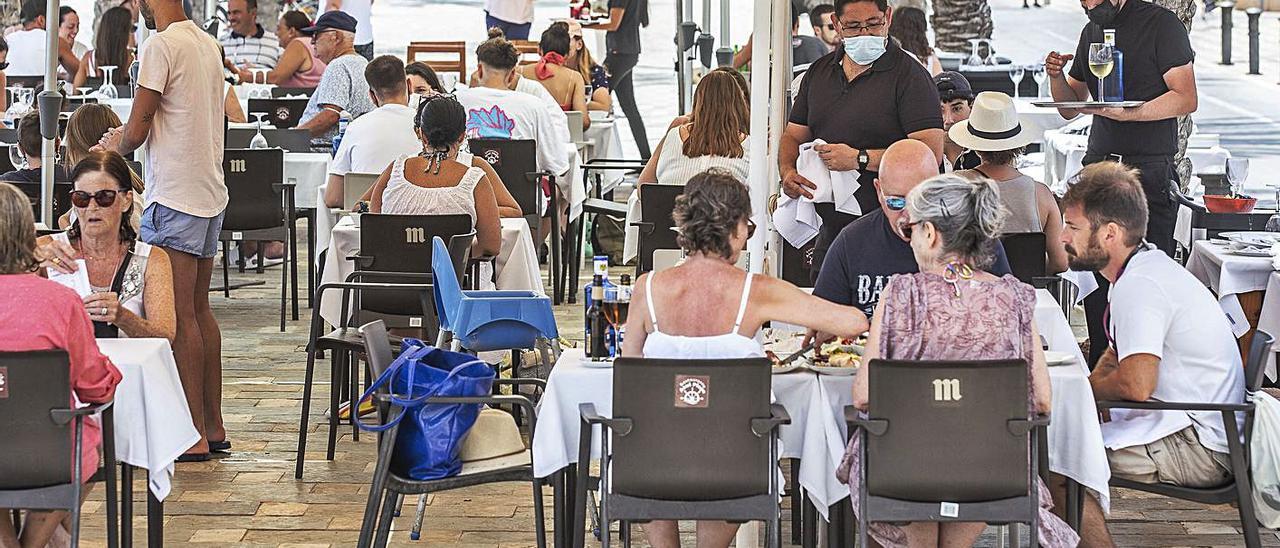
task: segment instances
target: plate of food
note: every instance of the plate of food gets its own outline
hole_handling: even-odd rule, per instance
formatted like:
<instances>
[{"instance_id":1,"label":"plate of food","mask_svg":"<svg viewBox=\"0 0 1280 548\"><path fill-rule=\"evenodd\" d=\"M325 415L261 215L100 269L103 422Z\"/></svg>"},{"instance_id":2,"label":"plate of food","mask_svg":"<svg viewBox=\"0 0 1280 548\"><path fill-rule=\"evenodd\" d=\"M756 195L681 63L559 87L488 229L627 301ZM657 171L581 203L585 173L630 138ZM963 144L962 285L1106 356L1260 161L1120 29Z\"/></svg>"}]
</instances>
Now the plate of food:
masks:
<instances>
[{"instance_id":1,"label":"plate of food","mask_svg":"<svg viewBox=\"0 0 1280 548\"><path fill-rule=\"evenodd\" d=\"M1269 248L1276 243L1280 241L1280 233L1256 231L1237 231L1235 232L1223 232L1219 236L1232 242L1258 248L1264 247Z\"/></svg>"},{"instance_id":2,"label":"plate of food","mask_svg":"<svg viewBox=\"0 0 1280 548\"><path fill-rule=\"evenodd\" d=\"M1096 101L1032 101L1033 106L1048 108L1065 108L1072 109L1095 108L1134 108L1145 104L1145 101L1120 101L1116 102Z\"/></svg>"},{"instance_id":3,"label":"plate of food","mask_svg":"<svg viewBox=\"0 0 1280 548\"><path fill-rule=\"evenodd\" d=\"M1075 357L1069 353L1046 350L1044 353L1047 366L1060 366L1075 364Z\"/></svg>"},{"instance_id":4,"label":"plate of food","mask_svg":"<svg viewBox=\"0 0 1280 548\"><path fill-rule=\"evenodd\" d=\"M862 336L855 339L836 339L821 345L811 360L811 369L820 374L839 375L854 375L861 364L862 355L865 351L866 336Z\"/></svg>"}]
</instances>

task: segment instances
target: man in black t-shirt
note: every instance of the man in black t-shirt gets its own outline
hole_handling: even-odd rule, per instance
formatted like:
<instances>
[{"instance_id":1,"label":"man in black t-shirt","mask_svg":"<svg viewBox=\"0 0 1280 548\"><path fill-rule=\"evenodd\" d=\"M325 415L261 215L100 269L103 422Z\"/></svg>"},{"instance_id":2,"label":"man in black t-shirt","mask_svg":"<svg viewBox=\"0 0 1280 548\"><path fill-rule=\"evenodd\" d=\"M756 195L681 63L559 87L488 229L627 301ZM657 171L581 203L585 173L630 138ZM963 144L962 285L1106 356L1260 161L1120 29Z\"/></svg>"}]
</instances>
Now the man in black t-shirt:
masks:
<instances>
[{"instance_id":1,"label":"man in black t-shirt","mask_svg":"<svg viewBox=\"0 0 1280 548\"><path fill-rule=\"evenodd\" d=\"M918 140L903 140L889 147L883 155L880 174L874 184L880 206L846 226L835 239L821 268L813 294L839 304L856 306L871 316L883 290L892 275L919 271L909 240L903 237L899 228L900 221L905 215L906 195L923 181L937 174L938 162L930 149ZM1011 272L1002 246L997 241L991 273L999 276Z\"/></svg>"}]
</instances>

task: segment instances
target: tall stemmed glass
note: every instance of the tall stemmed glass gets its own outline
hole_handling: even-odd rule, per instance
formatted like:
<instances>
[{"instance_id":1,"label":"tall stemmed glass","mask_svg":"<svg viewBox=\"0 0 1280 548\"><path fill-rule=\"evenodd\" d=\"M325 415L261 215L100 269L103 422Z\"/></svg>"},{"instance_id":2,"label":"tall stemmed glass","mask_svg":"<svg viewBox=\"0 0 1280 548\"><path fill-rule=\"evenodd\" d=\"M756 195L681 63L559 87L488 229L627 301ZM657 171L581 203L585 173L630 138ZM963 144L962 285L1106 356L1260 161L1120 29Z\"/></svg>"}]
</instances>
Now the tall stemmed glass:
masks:
<instances>
[{"instance_id":1,"label":"tall stemmed glass","mask_svg":"<svg viewBox=\"0 0 1280 548\"><path fill-rule=\"evenodd\" d=\"M1014 85L1014 89L1013 98L1017 99L1019 96L1019 91L1020 83L1023 79L1025 75L1025 66L1021 65L1015 64L1009 72L1010 77Z\"/></svg>"},{"instance_id":2,"label":"tall stemmed glass","mask_svg":"<svg viewBox=\"0 0 1280 548\"><path fill-rule=\"evenodd\" d=\"M21 86L9 86L7 89L10 95L10 101L9 106L4 115L5 120L12 123L15 128L18 120L23 115L23 110L21 98Z\"/></svg>"},{"instance_id":3,"label":"tall stemmed glass","mask_svg":"<svg viewBox=\"0 0 1280 548\"><path fill-rule=\"evenodd\" d=\"M1091 43L1089 47L1089 56L1088 60L1090 72L1097 78L1097 93L1096 100L1102 100L1105 96L1103 85L1104 79L1112 72L1114 64L1113 53L1113 49L1110 44L1102 43Z\"/></svg>"},{"instance_id":4,"label":"tall stemmed glass","mask_svg":"<svg viewBox=\"0 0 1280 548\"><path fill-rule=\"evenodd\" d=\"M970 66L978 66L983 64L983 59L979 54L979 48L983 39L969 39L968 41L971 45L971 54L965 63Z\"/></svg>"},{"instance_id":5,"label":"tall stemmed glass","mask_svg":"<svg viewBox=\"0 0 1280 548\"><path fill-rule=\"evenodd\" d=\"M1044 97L1044 85L1047 80L1047 74L1043 65L1041 64L1033 67L1032 75L1037 84L1037 98Z\"/></svg>"},{"instance_id":6,"label":"tall stemmed glass","mask_svg":"<svg viewBox=\"0 0 1280 548\"><path fill-rule=\"evenodd\" d=\"M249 113L257 119L257 132L251 140L249 144L249 148L254 149L264 149L269 148L269 144L262 132L262 118L267 115L267 113L259 112Z\"/></svg>"},{"instance_id":7,"label":"tall stemmed glass","mask_svg":"<svg viewBox=\"0 0 1280 548\"><path fill-rule=\"evenodd\" d=\"M116 99L119 97L118 92L114 84L113 75L114 70L118 67L115 66L102 66L98 67L104 72L104 80L102 85L97 92L107 99Z\"/></svg>"},{"instance_id":8,"label":"tall stemmed glass","mask_svg":"<svg viewBox=\"0 0 1280 548\"><path fill-rule=\"evenodd\" d=\"M1235 197L1240 195L1244 185L1247 180L1249 171L1249 158L1232 158L1227 160L1226 173L1228 181L1231 186L1232 196Z\"/></svg>"}]
</instances>

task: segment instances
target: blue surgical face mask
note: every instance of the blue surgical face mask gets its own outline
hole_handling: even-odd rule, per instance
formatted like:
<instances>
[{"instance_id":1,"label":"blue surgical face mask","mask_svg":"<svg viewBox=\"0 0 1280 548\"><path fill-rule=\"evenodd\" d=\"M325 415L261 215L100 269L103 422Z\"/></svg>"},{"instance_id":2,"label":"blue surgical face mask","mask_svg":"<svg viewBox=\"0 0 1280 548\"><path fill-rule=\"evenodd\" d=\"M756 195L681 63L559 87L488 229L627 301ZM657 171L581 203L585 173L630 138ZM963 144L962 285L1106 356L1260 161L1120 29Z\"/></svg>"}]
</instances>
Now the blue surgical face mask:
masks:
<instances>
[{"instance_id":1,"label":"blue surgical face mask","mask_svg":"<svg viewBox=\"0 0 1280 548\"><path fill-rule=\"evenodd\" d=\"M869 35L843 38L843 45L847 56L856 64L865 66L871 64L886 52L887 37Z\"/></svg>"}]
</instances>

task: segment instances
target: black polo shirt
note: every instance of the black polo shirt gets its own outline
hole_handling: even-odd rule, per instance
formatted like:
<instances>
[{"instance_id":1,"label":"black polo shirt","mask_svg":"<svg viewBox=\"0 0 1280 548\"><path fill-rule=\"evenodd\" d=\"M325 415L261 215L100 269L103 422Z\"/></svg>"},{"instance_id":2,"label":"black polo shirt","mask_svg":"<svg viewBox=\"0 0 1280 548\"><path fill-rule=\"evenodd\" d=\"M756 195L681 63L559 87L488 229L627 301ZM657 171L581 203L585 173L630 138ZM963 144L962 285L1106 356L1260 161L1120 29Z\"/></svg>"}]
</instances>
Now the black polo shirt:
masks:
<instances>
[{"instance_id":1,"label":"black polo shirt","mask_svg":"<svg viewBox=\"0 0 1280 548\"><path fill-rule=\"evenodd\" d=\"M1165 73L1171 69L1193 62L1194 56L1186 29L1176 15L1162 7L1142 0L1127 0L1109 27L1116 32L1116 46L1123 54L1123 74L1124 100L1150 101L1170 91L1163 78ZM1095 115L1091 129L1088 150L1089 155L1119 154L1124 155L1174 155L1177 150L1177 118L1143 122L1120 122ZM1094 97L1098 97L1097 79L1088 69L1089 44L1104 42L1104 28L1089 22L1083 29L1069 73L1072 78L1086 83Z\"/></svg>"},{"instance_id":2,"label":"black polo shirt","mask_svg":"<svg viewBox=\"0 0 1280 548\"><path fill-rule=\"evenodd\" d=\"M846 79L842 64L845 54L839 49L813 62L803 79L792 108L789 122L809 127L813 138L832 143L840 143L859 149L883 149L917 131L942 127L943 123L936 86L926 69L907 55L894 41L890 39L885 53L866 71L851 81ZM860 187L855 194L864 213L879 208L873 183L877 173L865 170L860 175ZM852 220L852 216L836 213L833 208L818 207L825 224L835 222L833 235Z\"/></svg>"},{"instance_id":3,"label":"black polo shirt","mask_svg":"<svg viewBox=\"0 0 1280 548\"><path fill-rule=\"evenodd\" d=\"M640 31L642 15L641 10L648 10L647 2L643 0L608 0L609 9L618 8L625 10L617 30L606 33L606 46L609 53L622 54L641 54L641 46Z\"/></svg>"}]
</instances>

